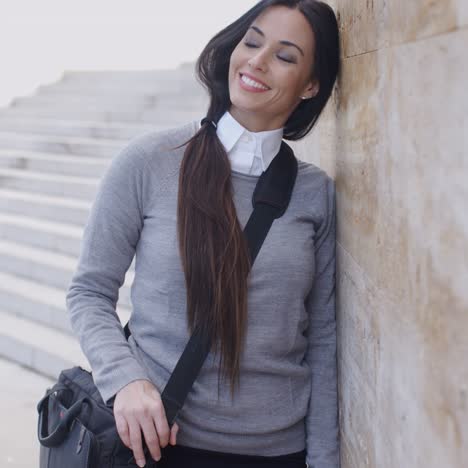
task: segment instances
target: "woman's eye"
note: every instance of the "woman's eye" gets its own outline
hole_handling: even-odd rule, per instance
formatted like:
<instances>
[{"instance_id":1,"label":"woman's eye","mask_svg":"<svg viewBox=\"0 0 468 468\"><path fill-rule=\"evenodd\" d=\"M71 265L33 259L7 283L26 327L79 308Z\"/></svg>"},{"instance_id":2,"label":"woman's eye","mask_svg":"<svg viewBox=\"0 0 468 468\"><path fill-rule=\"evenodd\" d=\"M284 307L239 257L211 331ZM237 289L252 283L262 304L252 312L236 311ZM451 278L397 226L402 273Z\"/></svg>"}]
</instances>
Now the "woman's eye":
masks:
<instances>
[{"instance_id":1,"label":"woman's eye","mask_svg":"<svg viewBox=\"0 0 468 468\"><path fill-rule=\"evenodd\" d=\"M283 61L289 63L295 63L295 61L293 60L288 59L280 56L281 55L277 55L278 58ZM244 42L244 45L249 48L258 48L258 46L254 44L248 42Z\"/></svg>"},{"instance_id":2,"label":"woman's eye","mask_svg":"<svg viewBox=\"0 0 468 468\"><path fill-rule=\"evenodd\" d=\"M278 56L278 58L286 62L291 63L296 63L292 60L291 60L284 58L280 56Z\"/></svg>"}]
</instances>

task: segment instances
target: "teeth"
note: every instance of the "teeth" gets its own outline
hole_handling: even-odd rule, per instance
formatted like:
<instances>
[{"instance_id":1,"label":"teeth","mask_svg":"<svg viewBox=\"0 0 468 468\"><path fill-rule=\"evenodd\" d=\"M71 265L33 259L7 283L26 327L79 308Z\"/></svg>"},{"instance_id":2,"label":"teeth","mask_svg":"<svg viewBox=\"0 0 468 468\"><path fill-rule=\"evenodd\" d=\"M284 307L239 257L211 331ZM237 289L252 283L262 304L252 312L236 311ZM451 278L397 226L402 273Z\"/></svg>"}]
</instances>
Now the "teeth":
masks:
<instances>
[{"instance_id":1,"label":"teeth","mask_svg":"<svg viewBox=\"0 0 468 468\"><path fill-rule=\"evenodd\" d=\"M268 88L260 84L253 80L252 80L244 75L242 75L241 78L245 83L251 86L261 89L267 90Z\"/></svg>"}]
</instances>

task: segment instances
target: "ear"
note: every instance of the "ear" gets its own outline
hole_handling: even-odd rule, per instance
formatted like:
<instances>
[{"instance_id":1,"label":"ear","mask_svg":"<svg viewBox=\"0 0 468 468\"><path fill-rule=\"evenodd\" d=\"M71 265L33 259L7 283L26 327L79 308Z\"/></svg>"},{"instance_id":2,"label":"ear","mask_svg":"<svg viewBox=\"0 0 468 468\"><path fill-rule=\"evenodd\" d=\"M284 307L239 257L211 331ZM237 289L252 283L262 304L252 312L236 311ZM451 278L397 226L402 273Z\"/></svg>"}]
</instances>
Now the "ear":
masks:
<instances>
[{"instance_id":1,"label":"ear","mask_svg":"<svg viewBox=\"0 0 468 468\"><path fill-rule=\"evenodd\" d=\"M306 86L303 90L301 96L306 96L306 98L312 98L319 92L320 86L318 79L314 79L309 81Z\"/></svg>"}]
</instances>

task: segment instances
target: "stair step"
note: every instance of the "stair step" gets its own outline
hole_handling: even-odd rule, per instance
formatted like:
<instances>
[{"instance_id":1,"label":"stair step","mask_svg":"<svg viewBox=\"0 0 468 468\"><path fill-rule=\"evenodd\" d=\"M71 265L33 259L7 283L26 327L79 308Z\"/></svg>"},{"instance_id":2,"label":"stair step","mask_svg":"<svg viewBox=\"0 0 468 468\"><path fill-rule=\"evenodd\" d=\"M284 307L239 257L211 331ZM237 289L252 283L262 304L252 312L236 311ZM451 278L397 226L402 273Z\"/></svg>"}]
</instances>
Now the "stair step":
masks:
<instances>
[{"instance_id":1,"label":"stair step","mask_svg":"<svg viewBox=\"0 0 468 468\"><path fill-rule=\"evenodd\" d=\"M154 84L135 87L131 87L126 84L122 85L109 83L105 85L98 83L88 84L63 82L52 85L45 85L38 87L36 92L25 97L59 97L64 100L68 97L74 97L81 96L87 98L102 99L117 99L127 101L132 103L137 102L143 105L146 103L160 103L164 101L166 107L171 107L174 100L186 99L192 102L197 102L199 106L206 104L209 99L207 92L198 82L184 81L178 83L172 84L172 89L162 89L162 87L155 87Z\"/></svg>"},{"instance_id":2,"label":"stair step","mask_svg":"<svg viewBox=\"0 0 468 468\"><path fill-rule=\"evenodd\" d=\"M199 96L204 97L208 99L207 91L196 81L192 79L179 79L177 80L167 80L163 82L157 83L150 81L133 84L130 82L119 81L109 82L104 81L80 82L63 81L41 85L37 88L36 95L42 95L40 96L63 94L86 95L129 96L127 97L150 96L165 94L173 94Z\"/></svg>"},{"instance_id":3,"label":"stair step","mask_svg":"<svg viewBox=\"0 0 468 468\"><path fill-rule=\"evenodd\" d=\"M78 258L71 256L11 241L0 240L0 256L2 259L0 266L0 271L6 273L13 274L19 277L34 281L40 284L44 284L63 289L67 289L69 285L78 262ZM130 289L134 276L134 262L132 262L132 268L127 273L119 295L119 302L124 306L131 307L130 296Z\"/></svg>"},{"instance_id":4,"label":"stair step","mask_svg":"<svg viewBox=\"0 0 468 468\"><path fill-rule=\"evenodd\" d=\"M32 135L20 133L0 131L0 147L3 148L27 150L50 153L67 154L88 156L100 158L111 158L121 149L125 146L125 142L120 140L113 140L73 137L56 137L44 135ZM4 112L9 111L0 111L0 116Z\"/></svg>"},{"instance_id":5,"label":"stair step","mask_svg":"<svg viewBox=\"0 0 468 468\"><path fill-rule=\"evenodd\" d=\"M80 252L81 241L83 233L83 227L78 226L67 223L45 220L32 217L13 214L0 213L0 239L11 241L20 242L27 245L41 248L68 255L79 256Z\"/></svg>"},{"instance_id":6,"label":"stair step","mask_svg":"<svg viewBox=\"0 0 468 468\"><path fill-rule=\"evenodd\" d=\"M63 332L71 334L71 329L68 314L66 313L65 290L42 284L13 275L8 273L0 272L0 303L3 308L14 314L42 324L51 328L57 329Z\"/></svg>"},{"instance_id":7,"label":"stair step","mask_svg":"<svg viewBox=\"0 0 468 468\"><path fill-rule=\"evenodd\" d=\"M0 272L0 304L2 304L2 310L6 310L14 316L19 316L52 329L58 330L66 334L73 335L71 328L66 305L66 296L68 288L62 289L38 283L34 281L19 277L8 273ZM124 307L119 301L117 305L117 313L124 325L130 316L130 309Z\"/></svg>"},{"instance_id":8,"label":"stair step","mask_svg":"<svg viewBox=\"0 0 468 468\"><path fill-rule=\"evenodd\" d=\"M9 360L28 367L40 374L56 379L62 370L79 365L86 369L91 370L89 362L82 351L78 339L73 336L21 317L17 316L0 309L0 320L2 324L0 331L0 356Z\"/></svg>"},{"instance_id":9,"label":"stair step","mask_svg":"<svg viewBox=\"0 0 468 468\"><path fill-rule=\"evenodd\" d=\"M113 122L141 124L146 124L176 126L184 125L194 120L201 120L206 113L207 109L202 107L194 110L175 110L171 109L153 110L146 110L142 109L134 111L103 110L97 106L95 109L71 109L65 108L61 109L45 108L40 107L32 108L5 107L0 109L0 118L10 117L21 118L50 118L70 120L99 120L105 122Z\"/></svg>"},{"instance_id":10,"label":"stair step","mask_svg":"<svg viewBox=\"0 0 468 468\"><path fill-rule=\"evenodd\" d=\"M0 241L19 243L27 247L40 249L50 252L76 258L80 255L83 232L83 226L78 226L67 223L51 221L32 217L12 214L0 213ZM128 270L128 276L134 269L135 256Z\"/></svg>"},{"instance_id":11,"label":"stair step","mask_svg":"<svg viewBox=\"0 0 468 468\"><path fill-rule=\"evenodd\" d=\"M0 119L0 131L30 134L49 135L55 137L71 137L101 139L118 140L128 140L139 135L152 131L161 131L171 128L171 126L163 125L140 124L104 123L97 121L78 121L48 118L18 117L3 115Z\"/></svg>"},{"instance_id":12,"label":"stair step","mask_svg":"<svg viewBox=\"0 0 468 468\"><path fill-rule=\"evenodd\" d=\"M51 196L21 190L21 191L16 190L0 189L0 213L15 215L29 219L35 217L47 221L57 222L70 224L82 228L86 222L92 202L74 198Z\"/></svg>"},{"instance_id":13,"label":"stair step","mask_svg":"<svg viewBox=\"0 0 468 468\"><path fill-rule=\"evenodd\" d=\"M167 108L185 110L192 110L197 111L203 106L207 104L205 97L199 94L179 93L157 93L130 96L122 93L117 94L101 93L97 92L80 94L68 92L67 93L52 95L40 95L24 96L15 98L11 101L10 106L16 108L36 108L40 107L62 109L88 109L92 110L98 108L103 110L128 111L137 111L142 109L149 110L163 110Z\"/></svg>"},{"instance_id":14,"label":"stair step","mask_svg":"<svg viewBox=\"0 0 468 468\"><path fill-rule=\"evenodd\" d=\"M174 83L194 83L194 63L187 63L175 69L145 70L124 70L120 71L108 70L69 70L64 72L59 83L80 83L89 86L99 83L107 86L111 84L115 86L120 85L135 87L146 85L151 85L155 89L160 89L166 93Z\"/></svg>"},{"instance_id":15,"label":"stair step","mask_svg":"<svg viewBox=\"0 0 468 468\"><path fill-rule=\"evenodd\" d=\"M96 194L100 178L83 177L45 173L34 171L18 169L0 168L0 187L15 190L21 190L48 195L61 196L86 200L93 200Z\"/></svg>"},{"instance_id":16,"label":"stair step","mask_svg":"<svg viewBox=\"0 0 468 468\"><path fill-rule=\"evenodd\" d=\"M99 177L103 175L105 170L112 158L94 158L83 156L74 156L67 154L53 154L36 151L13 149L0 149L0 168L18 169L38 172L53 173L64 175L83 177Z\"/></svg>"}]
</instances>

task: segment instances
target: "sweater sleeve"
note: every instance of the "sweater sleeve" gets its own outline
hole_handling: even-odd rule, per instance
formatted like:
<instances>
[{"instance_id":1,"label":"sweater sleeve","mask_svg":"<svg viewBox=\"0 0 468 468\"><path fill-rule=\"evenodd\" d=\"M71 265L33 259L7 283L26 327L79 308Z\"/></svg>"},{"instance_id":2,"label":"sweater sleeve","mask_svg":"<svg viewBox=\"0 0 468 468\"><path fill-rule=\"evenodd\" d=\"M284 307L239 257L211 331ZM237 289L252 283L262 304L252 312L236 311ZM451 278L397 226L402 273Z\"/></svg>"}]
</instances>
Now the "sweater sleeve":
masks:
<instances>
[{"instance_id":1,"label":"sweater sleeve","mask_svg":"<svg viewBox=\"0 0 468 468\"><path fill-rule=\"evenodd\" d=\"M339 468L340 464L337 375L335 289L336 223L336 202L335 185L333 179L327 176L325 185L318 196L323 198L319 201L325 205L325 214L322 222L316 233L315 242L315 274L313 284L305 302L309 317L308 338L308 349L306 355L306 360L311 370L311 392L308 410L306 417L306 447L307 451L306 462L310 468Z\"/></svg>"},{"instance_id":2,"label":"sweater sleeve","mask_svg":"<svg viewBox=\"0 0 468 468\"><path fill-rule=\"evenodd\" d=\"M133 139L114 156L101 179L83 231L79 260L66 295L66 303L72 330L79 339L80 345L91 366L94 381L105 404L124 386L137 379L151 380L147 373L134 356L128 343L116 311L120 288L124 282L126 273L132 261L143 225L144 201L151 184L146 179L149 173L145 169L147 160L144 152Z\"/></svg>"}]
</instances>

